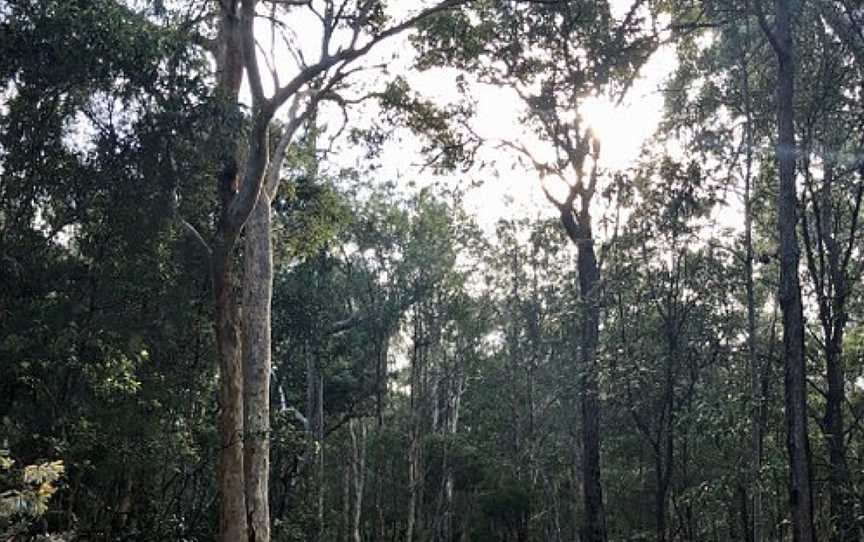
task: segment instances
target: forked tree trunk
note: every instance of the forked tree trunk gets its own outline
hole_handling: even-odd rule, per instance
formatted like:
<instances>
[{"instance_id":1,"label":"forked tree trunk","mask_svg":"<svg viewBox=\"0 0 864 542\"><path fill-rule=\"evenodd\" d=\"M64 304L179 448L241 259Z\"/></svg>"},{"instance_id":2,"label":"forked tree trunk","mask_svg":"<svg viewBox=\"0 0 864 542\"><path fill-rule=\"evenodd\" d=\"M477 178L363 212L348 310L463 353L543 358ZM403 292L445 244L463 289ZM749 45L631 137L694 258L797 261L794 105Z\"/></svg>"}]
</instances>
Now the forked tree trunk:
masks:
<instances>
[{"instance_id":1,"label":"forked tree trunk","mask_svg":"<svg viewBox=\"0 0 864 542\"><path fill-rule=\"evenodd\" d=\"M287 148L300 122L298 113L299 99L295 99L289 112L289 119L280 138L256 203L245 225L243 292L243 382L245 429L245 445L244 462L247 512L250 542L270 542L269 482L270 448L270 381L272 362L272 301L273 279L272 218L272 201L278 188L281 170Z\"/></svg>"},{"instance_id":2,"label":"forked tree trunk","mask_svg":"<svg viewBox=\"0 0 864 542\"><path fill-rule=\"evenodd\" d=\"M220 501L219 540L225 542L268 541L269 537L268 485L269 437L270 298L272 291L272 254L270 250L269 205L275 186L262 187L269 160L269 127L275 113L289 99L303 97L302 88L337 64L345 65L363 56L378 43L411 27L421 20L453 6L453 2L443 1L379 33L364 45L344 48L330 55L330 37L325 37L322 58L304 69L269 98L265 96L258 63L254 27L258 0L220 0L216 40L205 45L215 58L218 95L229 104L236 107L245 69L252 98L251 118L253 126L249 137L242 183L234 183L238 168L240 146L236 141L223 150L226 162L218 181L222 201L220 219L210 252L215 304L215 324L220 373L220 424L219 497ZM240 317L235 291L237 278L233 263L235 244L255 207L259 208L250 227L253 231L249 242L256 255L247 266L247 315L256 320L246 325L245 334L252 343L247 358L250 366L245 373L250 388L244 395ZM248 467L244 467L244 416L248 416L250 443ZM317 393L319 400L317 439L321 438L321 383L319 378ZM252 533L251 539L247 527L247 490ZM318 454L318 472L324 467ZM289 125L289 135L297 127Z\"/></svg>"},{"instance_id":3,"label":"forked tree trunk","mask_svg":"<svg viewBox=\"0 0 864 542\"><path fill-rule=\"evenodd\" d=\"M835 179L834 167L830 163L825 165L821 188L817 193L808 182L808 186L814 211L816 240L811 240L805 215L804 233L808 265L818 299L819 313L823 334L823 352L825 357L827 388L824 425L829 464L829 507L832 528L829 538L832 542L846 542L858 539L854 524L846 446L846 435L843 408L846 401L845 388L845 369L843 357L843 344L848 317L847 302L850 291L848 280L848 259L842 249L835 232L834 195L833 187ZM855 196L853 217L857 217L861 203L863 185ZM858 228L858 218L852 218L850 226L849 239L854 239ZM814 244L819 252L818 257L814 252Z\"/></svg>"},{"instance_id":4,"label":"forked tree trunk","mask_svg":"<svg viewBox=\"0 0 864 542\"><path fill-rule=\"evenodd\" d=\"M219 541L247 540L247 533L243 459L243 420L240 318L235 291L237 279L234 267L234 248L237 234L232 232L230 206L233 200L224 185L228 175L236 175L237 145L223 150L226 162L217 183L222 205L219 228L212 248L211 266L214 294L216 343L220 375L220 407L219 496L220 500ZM216 54L217 84L224 100L236 103L243 74L241 34L237 1L221 4Z\"/></svg>"}]
</instances>

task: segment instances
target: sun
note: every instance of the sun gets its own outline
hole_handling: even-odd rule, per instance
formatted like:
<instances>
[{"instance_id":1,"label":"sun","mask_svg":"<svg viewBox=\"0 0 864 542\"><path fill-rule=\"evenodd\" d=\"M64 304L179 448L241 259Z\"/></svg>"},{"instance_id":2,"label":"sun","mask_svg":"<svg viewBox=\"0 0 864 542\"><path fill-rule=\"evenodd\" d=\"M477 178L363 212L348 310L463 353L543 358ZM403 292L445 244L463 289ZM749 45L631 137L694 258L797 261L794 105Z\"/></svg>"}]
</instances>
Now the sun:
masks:
<instances>
[{"instance_id":1,"label":"sun","mask_svg":"<svg viewBox=\"0 0 864 542\"><path fill-rule=\"evenodd\" d=\"M602 144L600 162L603 168L621 170L631 166L636 160L643 144L656 126L659 107L642 102L632 102L620 105L613 104L608 98L601 96L592 96L583 101L579 107L579 113L584 123L588 125Z\"/></svg>"},{"instance_id":2,"label":"sun","mask_svg":"<svg viewBox=\"0 0 864 542\"><path fill-rule=\"evenodd\" d=\"M579 113L583 120L591 129L596 137L600 139L602 143L607 143L611 136L615 134L618 117L620 113L609 100L602 97L592 96L582 102L579 106Z\"/></svg>"},{"instance_id":3,"label":"sun","mask_svg":"<svg viewBox=\"0 0 864 542\"><path fill-rule=\"evenodd\" d=\"M639 157L643 144L651 138L662 119L664 104L663 81L677 68L677 60L674 50L668 46L662 46L641 70L641 76L635 80L622 103L614 103L608 97L600 95L586 98L579 106L579 113L585 123L590 125L602 143L601 164L604 168L618 170L626 169L635 165Z\"/></svg>"}]
</instances>

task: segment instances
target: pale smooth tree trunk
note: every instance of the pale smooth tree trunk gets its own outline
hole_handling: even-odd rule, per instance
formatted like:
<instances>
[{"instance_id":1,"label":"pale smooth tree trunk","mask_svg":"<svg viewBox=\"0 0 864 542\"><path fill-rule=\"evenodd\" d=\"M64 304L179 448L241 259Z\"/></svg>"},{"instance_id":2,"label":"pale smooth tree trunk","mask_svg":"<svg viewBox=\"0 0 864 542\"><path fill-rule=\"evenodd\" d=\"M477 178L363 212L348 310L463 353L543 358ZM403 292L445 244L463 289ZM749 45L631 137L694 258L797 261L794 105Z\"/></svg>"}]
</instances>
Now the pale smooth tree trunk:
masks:
<instances>
[{"instance_id":1,"label":"pale smooth tree trunk","mask_svg":"<svg viewBox=\"0 0 864 542\"><path fill-rule=\"evenodd\" d=\"M219 473L220 517L220 541L248 540L244 457L244 405L240 308L236 300L237 274L234 268L234 245L253 205L234 200L247 199L253 203L260 188L268 158L267 148L268 138L266 122L258 120L250 138L250 150L244 175L245 191L238 195L223 195L223 208L219 229L212 248L211 261L214 294L216 338L220 372L220 450Z\"/></svg>"},{"instance_id":2,"label":"pale smooth tree trunk","mask_svg":"<svg viewBox=\"0 0 864 542\"><path fill-rule=\"evenodd\" d=\"M342 472L342 504L340 528L340 535L338 539L344 542L351 542L351 466L351 462L346 451Z\"/></svg>"},{"instance_id":3,"label":"pale smooth tree trunk","mask_svg":"<svg viewBox=\"0 0 864 542\"><path fill-rule=\"evenodd\" d=\"M248 536L249 542L268 542L270 538L269 483L270 447L270 382L272 363L272 301L273 279L272 218L272 201L278 188L281 170L287 148L300 123L299 104L304 95L300 93L289 110L289 119L278 142L258 199L245 225L243 291L243 389L245 432L244 462Z\"/></svg>"},{"instance_id":4,"label":"pale smooth tree trunk","mask_svg":"<svg viewBox=\"0 0 864 542\"><path fill-rule=\"evenodd\" d=\"M254 25L258 0L220 0L216 39L203 45L214 55L218 95L236 108L245 69L252 99L251 116L253 126L244 149L235 141L224 150L225 163L218 181L222 203L220 217L210 252L215 308L214 322L220 371L219 538L220 542L269 541L268 479L269 445L270 297L272 293L272 251L270 247L269 208L278 180L279 166L271 167L271 179L262 190L270 158L269 133L270 123L277 111L290 99L294 99L293 113L286 129L285 145L296 128L296 105L307 94L301 90L318 77L341 63L342 67L364 56L378 43L410 28L423 19L454 6L456 1L444 0L376 34L366 42L330 52L332 32L325 34L322 56L266 98L258 64ZM243 371L244 358L241 337L241 316L236 297L237 277L233 262L236 243L251 214L253 216L247 248L254 247L253 261L247 262L244 301L247 305L244 316L254 318L242 329L251 346L245 360L251 367ZM243 180L238 191L226 190L240 169ZM337 24L331 9L326 15L325 26ZM316 434L319 440L323 429L319 414ZM372 4L365 4L358 10L367 15ZM250 437L250 449L244 454L244 440ZM244 378L251 388L244 394ZM318 453L319 473L324 465ZM284 146L276 154L280 161ZM240 154L246 156L241 168ZM252 524L251 538L247 522ZM247 469L244 458L251 461ZM317 394L322 394L320 381Z\"/></svg>"},{"instance_id":5,"label":"pale smooth tree trunk","mask_svg":"<svg viewBox=\"0 0 864 542\"><path fill-rule=\"evenodd\" d=\"M307 539L311 541L321 540L324 528L323 504L324 500L323 487L324 458L323 453L323 381L318 363L318 348L309 348L306 352L306 417L308 421L306 440L306 463L313 468L310 496L310 500L314 503L315 511L315 520L308 531Z\"/></svg>"},{"instance_id":6,"label":"pale smooth tree trunk","mask_svg":"<svg viewBox=\"0 0 864 542\"><path fill-rule=\"evenodd\" d=\"M268 542L270 538L269 489L271 337L271 312L273 273L271 230L271 207L269 195L262 190L255 207L246 225L245 232L244 255L245 268L243 286L243 381L245 428L244 457L248 536L249 542Z\"/></svg>"}]
</instances>

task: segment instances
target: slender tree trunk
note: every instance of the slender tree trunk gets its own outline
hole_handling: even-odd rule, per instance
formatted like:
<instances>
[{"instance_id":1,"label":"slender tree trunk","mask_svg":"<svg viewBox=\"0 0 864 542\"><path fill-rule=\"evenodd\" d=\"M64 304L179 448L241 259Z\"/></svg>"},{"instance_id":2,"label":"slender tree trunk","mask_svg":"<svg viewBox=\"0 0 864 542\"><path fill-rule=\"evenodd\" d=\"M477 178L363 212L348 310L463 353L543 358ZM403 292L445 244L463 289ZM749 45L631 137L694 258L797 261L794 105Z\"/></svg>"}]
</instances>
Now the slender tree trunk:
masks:
<instances>
[{"instance_id":1,"label":"slender tree trunk","mask_svg":"<svg viewBox=\"0 0 864 542\"><path fill-rule=\"evenodd\" d=\"M662 412L658 425L658 429L655 450L656 491L655 496L655 515L656 537L657 542L666 542L668 533L667 523L668 513L669 491L671 484L674 454L674 409L676 370L678 362L678 354L677 319L667 319L665 325L666 329L665 334L668 350L667 361L665 370ZM669 307L669 314L674 314L673 308Z\"/></svg>"},{"instance_id":2,"label":"slender tree trunk","mask_svg":"<svg viewBox=\"0 0 864 542\"><path fill-rule=\"evenodd\" d=\"M424 347L423 343L426 339L423 323L423 310L418 304L415 308L414 323L414 344L410 372L411 383L410 388L410 420L408 462L408 479L409 497L406 536L406 542L423 539L418 533L423 527L421 511L423 500L422 432L422 423L423 405L425 400L424 377Z\"/></svg>"},{"instance_id":3,"label":"slender tree trunk","mask_svg":"<svg viewBox=\"0 0 864 542\"><path fill-rule=\"evenodd\" d=\"M752 205L750 197L750 178L748 174L745 186L745 243L746 247L745 272L747 303L747 345L750 364L750 392L752 405L750 455L751 487L751 510L752 528L747 539L753 542L762 542L762 502L761 490L762 444L762 371L759 360L756 339L756 324L755 289L753 271L754 254L752 240Z\"/></svg>"},{"instance_id":4,"label":"slender tree trunk","mask_svg":"<svg viewBox=\"0 0 864 542\"><path fill-rule=\"evenodd\" d=\"M340 527L340 536L337 538L343 542L351 542L351 473L352 469L351 462L348 458L347 451L344 458L342 481L342 517Z\"/></svg>"},{"instance_id":5,"label":"slender tree trunk","mask_svg":"<svg viewBox=\"0 0 864 542\"><path fill-rule=\"evenodd\" d=\"M753 134L748 58L750 29L749 16L745 16L745 45L741 49L742 90L746 120L745 131L744 211L745 215L745 278L747 305L747 347L750 366L751 424L751 505L752 530L745 524L744 529L750 531L747 539L756 542L762 542L761 466L762 462L762 395L761 370L757 347L757 323L754 272L754 262L755 258L752 235L753 224L752 191Z\"/></svg>"},{"instance_id":6,"label":"slender tree trunk","mask_svg":"<svg viewBox=\"0 0 864 542\"><path fill-rule=\"evenodd\" d=\"M376 358L376 412L377 426L380 432L384 425L384 412L386 399L388 378L388 361L390 338L390 329L388 328L380 339L378 345Z\"/></svg>"},{"instance_id":7,"label":"slender tree trunk","mask_svg":"<svg viewBox=\"0 0 864 542\"><path fill-rule=\"evenodd\" d=\"M364 421L353 419L349 423L349 431L351 439L352 455L352 469L354 489L354 504L352 522L352 536L353 542L362 542L362 525L361 521L362 515L363 494L364 490L366 469L366 437L367 429Z\"/></svg>"},{"instance_id":8,"label":"slender tree trunk","mask_svg":"<svg viewBox=\"0 0 864 542\"><path fill-rule=\"evenodd\" d=\"M323 413L322 396L322 386L317 359L318 353L317 348L311 348L306 353L306 416L308 424L306 437L307 441L307 464L312 467L311 486L309 500L313 503L315 520L309 527L307 538L311 541L321 540L323 532L323 489L322 485L323 463L323 450L321 438L323 434L323 421L319 415Z\"/></svg>"},{"instance_id":9,"label":"slender tree trunk","mask_svg":"<svg viewBox=\"0 0 864 542\"><path fill-rule=\"evenodd\" d=\"M408 476L409 501L407 507L406 535L405 542L413 542L416 520L416 511L418 503L418 494L421 474L419 464L419 433L416 429L412 428L409 435L408 464L409 471Z\"/></svg>"},{"instance_id":10,"label":"slender tree trunk","mask_svg":"<svg viewBox=\"0 0 864 542\"><path fill-rule=\"evenodd\" d=\"M246 493L246 501L250 542L270 542L269 488L270 417L271 329L271 311L273 272L271 237L271 207L269 198L263 190L245 227L243 310L243 381L245 428L244 458Z\"/></svg>"},{"instance_id":11,"label":"slender tree trunk","mask_svg":"<svg viewBox=\"0 0 864 542\"><path fill-rule=\"evenodd\" d=\"M778 207L780 273L779 297L783 318L783 336L785 367L785 409L789 463L789 491L792 516L793 538L794 542L816 542L814 526L811 460L807 422L807 389L802 301L798 270L800 258L797 231L797 196L795 174L796 150L794 127L794 79L795 71L789 0L775 0L775 28L772 42L778 59L777 102L778 142L776 153L779 168L780 186Z\"/></svg>"},{"instance_id":12,"label":"slender tree trunk","mask_svg":"<svg viewBox=\"0 0 864 542\"><path fill-rule=\"evenodd\" d=\"M749 515L750 502L748 502L747 489L743 483L737 485L735 492L735 498L739 505L738 508L738 516L740 521L742 532L744 533L743 540L745 542L753 542L754 531L751 527L751 521Z\"/></svg>"},{"instance_id":13,"label":"slender tree trunk","mask_svg":"<svg viewBox=\"0 0 864 542\"><path fill-rule=\"evenodd\" d=\"M849 474L846 453L845 430L843 407L846 400L845 391L845 369L843 359L843 342L848 316L846 305L849 292L846 264L834 231L835 224L833 195L834 167L829 163L824 165L822 185L817 195L808 178L808 188L814 213L816 243L811 240L805 213L804 233L808 266L818 298L819 313L823 334L823 352L825 357L827 389L824 425L829 464L829 508L832 526L829 538L832 542L843 542L856 539L853 527L853 512L850 501ZM857 221L853 220L850 236L855 236ZM814 243L819 251L818 262L813 249Z\"/></svg>"},{"instance_id":14,"label":"slender tree trunk","mask_svg":"<svg viewBox=\"0 0 864 542\"><path fill-rule=\"evenodd\" d=\"M830 343L826 345L826 354L828 389L826 404L825 426L828 433L827 438L830 465L829 476L829 505L832 521L830 541L835 542L844 542L856 540L849 500L849 475L846 457L845 434L845 426L843 418L842 407L845 401L844 370L841 350ZM843 331L839 329L835 334L842 339Z\"/></svg>"},{"instance_id":15,"label":"slender tree trunk","mask_svg":"<svg viewBox=\"0 0 864 542\"><path fill-rule=\"evenodd\" d=\"M385 460L385 453L380 444L376 448L375 487L374 496L375 522L374 531L376 540L385 540L386 527L384 509L384 493ZM379 437L384 434L379 426L378 433Z\"/></svg>"},{"instance_id":16,"label":"slender tree trunk","mask_svg":"<svg viewBox=\"0 0 864 542\"><path fill-rule=\"evenodd\" d=\"M658 456L655 460L656 482L657 486L655 490L655 540L658 542L666 542L666 538L667 528L666 524L667 518L667 507L668 479L664 471L669 468L667 465L665 470L663 462Z\"/></svg>"},{"instance_id":17,"label":"slender tree trunk","mask_svg":"<svg viewBox=\"0 0 864 542\"><path fill-rule=\"evenodd\" d=\"M316 367L316 377L315 388L316 400L315 429L314 442L316 443L317 453L315 457L316 464L315 473L316 478L315 483L317 495L316 510L316 535L318 540L323 539L325 530L324 515L325 492L324 479L325 465L324 442L324 433L323 378L320 367Z\"/></svg>"},{"instance_id":18,"label":"slender tree trunk","mask_svg":"<svg viewBox=\"0 0 864 542\"><path fill-rule=\"evenodd\" d=\"M827 304L823 310L823 322L827 389L825 423L830 464L829 479L829 495L832 526L830 539L834 542L848 542L856 539L853 527L853 513L849 500L849 474L846 453L845 430L843 407L846 400L845 391L845 369L843 357L843 341L848 317L846 305L849 290L841 250L834 233L833 193L834 169L830 164L825 164L821 207L823 215L820 221L820 232L827 254L829 277L833 292L830 309ZM856 235L853 227L849 236Z\"/></svg>"},{"instance_id":19,"label":"slender tree trunk","mask_svg":"<svg viewBox=\"0 0 864 542\"><path fill-rule=\"evenodd\" d=\"M667 525L669 494L669 490L671 482L674 442L671 397L665 403L665 427L661 426L658 436L657 445L655 452L655 467L657 479L657 484L655 496L655 515L656 537L657 542L667 542ZM671 387L667 387L667 395L672 393Z\"/></svg>"}]
</instances>

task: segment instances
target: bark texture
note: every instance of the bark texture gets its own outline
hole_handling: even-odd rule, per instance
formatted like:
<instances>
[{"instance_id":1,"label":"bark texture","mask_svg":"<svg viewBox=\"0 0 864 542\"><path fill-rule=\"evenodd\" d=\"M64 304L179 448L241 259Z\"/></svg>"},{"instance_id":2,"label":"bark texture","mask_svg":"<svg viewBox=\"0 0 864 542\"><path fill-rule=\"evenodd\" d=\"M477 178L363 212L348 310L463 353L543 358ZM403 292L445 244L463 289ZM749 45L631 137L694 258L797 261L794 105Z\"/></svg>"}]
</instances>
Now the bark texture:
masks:
<instances>
[{"instance_id":1,"label":"bark texture","mask_svg":"<svg viewBox=\"0 0 864 542\"><path fill-rule=\"evenodd\" d=\"M216 186L221 198L221 215L211 257L215 310L215 324L220 376L220 425L219 486L220 509L219 536L220 541L246 540L247 532L243 456L244 411L243 407L240 315L236 297L237 278L234 263L234 249L236 238L236 216L232 216L231 208L235 195L225 187L225 175L237 176L237 144L222 150L226 160ZM221 4L216 50L217 84L224 100L236 104L243 73L243 64L241 40L241 28L238 18L238 2L232 1Z\"/></svg>"},{"instance_id":2,"label":"bark texture","mask_svg":"<svg viewBox=\"0 0 864 542\"><path fill-rule=\"evenodd\" d=\"M216 316L216 335L220 374L220 448L219 471L220 517L219 533L221 541L245 540L247 535L243 456L243 430L244 418L242 398L241 342L239 322L239 310L236 302L233 263L233 242L220 241L214 246L212 263Z\"/></svg>"},{"instance_id":3,"label":"bark texture","mask_svg":"<svg viewBox=\"0 0 864 542\"><path fill-rule=\"evenodd\" d=\"M244 456L246 503L250 542L266 542L270 540L269 488L270 421L271 313L273 274L273 265L271 239L271 208L269 196L263 190L245 228L244 259L245 263L243 297L243 388L245 413L245 445Z\"/></svg>"}]
</instances>

